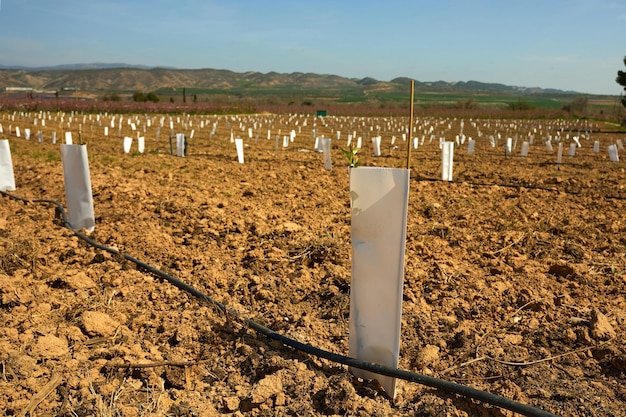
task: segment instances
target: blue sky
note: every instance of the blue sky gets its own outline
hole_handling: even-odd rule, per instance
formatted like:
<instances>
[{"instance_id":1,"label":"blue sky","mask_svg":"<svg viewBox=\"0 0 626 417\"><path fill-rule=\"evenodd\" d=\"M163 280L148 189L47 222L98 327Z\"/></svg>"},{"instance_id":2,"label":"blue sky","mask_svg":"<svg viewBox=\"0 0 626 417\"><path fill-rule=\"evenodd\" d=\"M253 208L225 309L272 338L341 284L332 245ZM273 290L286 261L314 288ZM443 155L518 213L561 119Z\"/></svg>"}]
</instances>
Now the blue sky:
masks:
<instances>
[{"instance_id":1,"label":"blue sky","mask_svg":"<svg viewBox=\"0 0 626 417\"><path fill-rule=\"evenodd\" d=\"M360 78L368 76L385 81L401 76L423 81L482 81L529 87L556 88L594 94L619 94L622 90L615 80L618 70L624 70L623 58L626 54L626 0L439 0L435 1L311 0L274 1L230 0L0 0L0 65L46 66L51 65L102 62L197 68L227 69L238 72L310 72Z\"/></svg>"}]
</instances>

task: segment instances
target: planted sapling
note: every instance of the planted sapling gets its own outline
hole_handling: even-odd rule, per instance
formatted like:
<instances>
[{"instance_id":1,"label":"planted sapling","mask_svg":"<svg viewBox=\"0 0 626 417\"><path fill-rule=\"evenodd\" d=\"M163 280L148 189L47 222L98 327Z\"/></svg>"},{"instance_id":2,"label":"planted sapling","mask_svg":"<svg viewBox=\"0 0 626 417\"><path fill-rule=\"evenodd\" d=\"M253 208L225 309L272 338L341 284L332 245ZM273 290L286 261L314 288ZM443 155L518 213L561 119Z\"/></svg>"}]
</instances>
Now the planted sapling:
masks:
<instances>
[{"instance_id":1,"label":"planted sapling","mask_svg":"<svg viewBox=\"0 0 626 417\"><path fill-rule=\"evenodd\" d=\"M350 144L348 149L342 148L341 149L342 152L344 156L348 161L349 162L349 166L355 168L359 167L358 153L361 149L352 144Z\"/></svg>"}]
</instances>

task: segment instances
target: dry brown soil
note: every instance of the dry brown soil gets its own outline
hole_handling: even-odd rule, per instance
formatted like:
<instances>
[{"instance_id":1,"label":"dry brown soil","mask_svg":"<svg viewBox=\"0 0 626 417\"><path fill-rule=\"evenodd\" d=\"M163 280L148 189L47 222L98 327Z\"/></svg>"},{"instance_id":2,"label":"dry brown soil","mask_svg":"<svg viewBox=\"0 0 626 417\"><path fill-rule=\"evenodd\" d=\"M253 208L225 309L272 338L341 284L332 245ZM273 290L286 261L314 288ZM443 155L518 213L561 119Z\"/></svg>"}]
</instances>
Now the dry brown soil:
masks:
<instances>
[{"instance_id":1,"label":"dry brown soil","mask_svg":"<svg viewBox=\"0 0 626 417\"><path fill-rule=\"evenodd\" d=\"M606 148L626 134L604 133L610 125L551 121L464 121L464 133L477 139L476 154L467 156L467 142L456 149L454 182L440 182L439 136L453 140L460 130L460 120L419 120L419 136L433 124L436 138L413 151L408 221L400 368L455 381L565 416L624 416L626 401L626 260L624 162L609 163ZM246 164L238 164L225 116L174 116L175 130L194 133L187 158L169 156L169 116L157 142L155 127L162 116L151 116L144 154L124 154L117 126L107 138L101 132L112 116L92 117L48 114L45 128L33 123L41 114L0 114L12 152L19 197L65 201L59 145L50 143L51 131L73 130L75 141L80 129L88 147L96 222L92 238L171 274L252 319L304 343L347 355L351 255L348 169L339 149L350 130L365 138L360 160L362 165L404 167L406 152L398 130L406 120L329 117L317 123L318 133L335 138L341 130L341 141L333 141L334 170L324 171L321 153L313 152L313 117L260 115L228 118L235 135L245 137ZM5 416L101 416L326 415L511 416L511 412L401 380L393 402L373 382L354 380L345 367L286 348L224 317L216 309L113 254L89 246L60 225L52 205L0 199L0 409ZM566 145L561 166L540 140L559 131ZM595 129L574 157L567 156L569 142L581 127ZM368 139L381 128L384 155L374 159ZM298 133L289 147L274 149L277 131ZM516 135L520 139L514 152L505 158L503 138ZM528 158L519 157L520 143L535 134ZM15 125L34 131L30 141L15 137ZM496 148L490 148L488 136L502 134ZM122 135L136 136L124 117ZM132 116L142 130L147 116ZM601 141L600 153L592 152L593 140ZM35 133L41 129L45 142L38 143ZM246 131L257 122L252 139ZM390 146L392 133L400 149Z\"/></svg>"}]
</instances>

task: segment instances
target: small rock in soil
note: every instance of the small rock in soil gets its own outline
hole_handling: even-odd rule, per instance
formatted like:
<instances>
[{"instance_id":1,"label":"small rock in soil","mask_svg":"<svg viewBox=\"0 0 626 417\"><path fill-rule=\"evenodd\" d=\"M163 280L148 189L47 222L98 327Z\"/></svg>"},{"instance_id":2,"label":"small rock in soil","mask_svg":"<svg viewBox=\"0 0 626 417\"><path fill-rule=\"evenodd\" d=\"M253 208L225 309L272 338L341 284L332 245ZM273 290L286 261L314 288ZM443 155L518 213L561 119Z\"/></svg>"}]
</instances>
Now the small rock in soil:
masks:
<instances>
[{"instance_id":1,"label":"small rock in soil","mask_svg":"<svg viewBox=\"0 0 626 417\"><path fill-rule=\"evenodd\" d=\"M414 365L420 368L427 367L439 361L439 354L440 348L434 345L427 345L422 349L420 350L416 356Z\"/></svg>"},{"instance_id":2,"label":"small rock in soil","mask_svg":"<svg viewBox=\"0 0 626 417\"><path fill-rule=\"evenodd\" d=\"M50 334L38 338L36 343L33 348L32 353L34 356L46 359L51 359L63 357L69 353L68 344L66 340Z\"/></svg>"},{"instance_id":3,"label":"small rock in soil","mask_svg":"<svg viewBox=\"0 0 626 417\"><path fill-rule=\"evenodd\" d=\"M257 383L252 392L252 403L262 403L266 401L271 397L276 395L281 392L282 392L283 388L282 381L279 375L268 375Z\"/></svg>"},{"instance_id":4,"label":"small rock in soil","mask_svg":"<svg viewBox=\"0 0 626 417\"><path fill-rule=\"evenodd\" d=\"M82 322L85 332L90 336L99 336L108 337L114 335L120 324L105 313L93 311L85 311L82 316Z\"/></svg>"},{"instance_id":5,"label":"small rock in soil","mask_svg":"<svg viewBox=\"0 0 626 417\"><path fill-rule=\"evenodd\" d=\"M592 337L596 339L603 340L607 340L615 337L616 333L614 329L605 315L597 309L593 309L591 313L590 325L591 333Z\"/></svg>"}]
</instances>

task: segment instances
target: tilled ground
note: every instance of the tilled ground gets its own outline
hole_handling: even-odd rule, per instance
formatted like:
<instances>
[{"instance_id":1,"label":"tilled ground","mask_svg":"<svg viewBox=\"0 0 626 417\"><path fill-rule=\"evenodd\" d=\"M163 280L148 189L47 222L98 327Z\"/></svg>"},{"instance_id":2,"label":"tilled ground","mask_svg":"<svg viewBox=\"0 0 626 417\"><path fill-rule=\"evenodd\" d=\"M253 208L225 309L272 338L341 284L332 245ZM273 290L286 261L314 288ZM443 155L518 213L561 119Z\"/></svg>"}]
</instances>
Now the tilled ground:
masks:
<instances>
[{"instance_id":1,"label":"tilled ground","mask_svg":"<svg viewBox=\"0 0 626 417\"><path fill-rule=\"evenodd\" d=\"M565 155L561 166L543 144L532 144L528 158L520 158L518 148L508 157L484 137L477 140L476 154L467 156L465 144L456 149L454 182L438 181L441 162L438 141L428 141L413 152L408 221L400 368L465 384L565 416L623 416L626 399L626 333L624 162L609 163L605 147L624 135L594 134L572 157ZM513 413L402 380L393 402L373 382L354 380L344 367L284 347L221 315L216 309L117 256L88 245L60 225L52 205L0 200L0 405L5 415L111 416L324 415L509 416ZM275 149L274 137L246 138L246 164L239 164L223 120L210 136L208 129L195 131L187 158L171 157L166 141L155 142L153 126L147 131L146 154L122 153L122 139L101 136L85 121L96 222L92 239L135 257L191 285L247 317L307 344L347 355L351 253L348 169L335 140L332 151L335 169L324 171L321 154L314 152L309 124L286 149ZM65 201L59 144L52 145L46 129L43 143L9 135L4 120L5 136L10 139L18 196ZM362 165L403 167L406 154L383 137L383 156L374 159L369 144L360 152ZM284 117L282 133L298 125ZM592 140L601 140L601 153L592 153Z\"/></svg>"}]
</instances>

